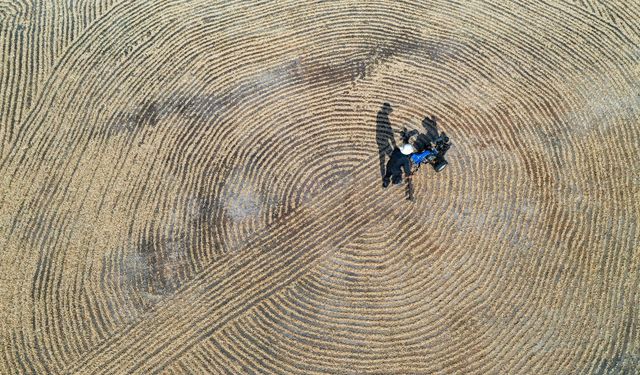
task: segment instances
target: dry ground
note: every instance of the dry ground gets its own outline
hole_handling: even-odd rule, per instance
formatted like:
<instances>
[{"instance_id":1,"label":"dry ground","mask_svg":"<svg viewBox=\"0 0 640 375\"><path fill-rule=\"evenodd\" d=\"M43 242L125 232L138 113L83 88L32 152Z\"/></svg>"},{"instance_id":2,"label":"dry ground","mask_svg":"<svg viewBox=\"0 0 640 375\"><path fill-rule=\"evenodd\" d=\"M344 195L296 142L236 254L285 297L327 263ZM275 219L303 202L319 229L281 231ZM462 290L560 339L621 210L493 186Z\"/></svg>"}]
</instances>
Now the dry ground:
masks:
<instances>
[{"instance_id":1,"label":"dry ground","mask_svg":"<svg viewBox=\"0 0 640 375\"><path fill-rule=\"evenodd\" d=\"M640 373L640 202L640 4L637 0L529 1L363 1L309 2L50 0L34 1L0 0L0 177L0 374L256 373L631 374ZM391 127L420 129L422 117L435 113L453 141L449 168L438 175L424 167L415 180L415 203L405 201L403 188L380 188L375 117L384 102L392 103Z\"/></svg>"}]
</instances>

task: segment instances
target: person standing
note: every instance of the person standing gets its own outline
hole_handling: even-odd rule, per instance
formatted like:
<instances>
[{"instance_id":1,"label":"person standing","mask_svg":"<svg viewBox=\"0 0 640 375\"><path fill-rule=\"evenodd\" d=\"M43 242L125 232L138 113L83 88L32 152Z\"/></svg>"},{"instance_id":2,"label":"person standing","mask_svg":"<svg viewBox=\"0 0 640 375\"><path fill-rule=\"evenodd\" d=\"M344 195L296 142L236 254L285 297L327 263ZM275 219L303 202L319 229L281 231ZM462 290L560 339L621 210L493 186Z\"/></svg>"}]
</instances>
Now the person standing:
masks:
<instances>
[{"instance_id":1,"label":"person standing","mask_svg":"<svg viewBox=\"0 0 640 375\"><path fill-rule=\"evenodd\" d=\"M410 155L416 150L411 144L405 144L400 148L395 147L390 156L390 158L386 166L386 172L383 178L383 187L386 188L390 183L399 184L403 181L403 171L405 177L411 176L411 162Z\"/></svg>"}]
</instances>

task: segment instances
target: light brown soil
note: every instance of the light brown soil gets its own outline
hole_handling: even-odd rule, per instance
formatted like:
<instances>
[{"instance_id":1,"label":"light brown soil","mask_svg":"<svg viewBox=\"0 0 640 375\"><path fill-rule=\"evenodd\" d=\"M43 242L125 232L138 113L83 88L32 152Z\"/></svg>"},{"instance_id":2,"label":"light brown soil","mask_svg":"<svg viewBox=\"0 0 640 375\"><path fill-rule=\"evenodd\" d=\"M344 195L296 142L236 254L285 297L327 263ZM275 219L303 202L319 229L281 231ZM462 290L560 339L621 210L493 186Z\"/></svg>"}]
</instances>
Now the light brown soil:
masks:
<instances>
[{"instance_id":1,"label":"light brown soil","mask_svg":"<svg viewBox=\"0 0 640 375\"><path fill-rule=\"evenodd\" d=\"M366 1L249 3L238 1L24 1L0 0L0 323L0 373L79 374L217 373L640 374L640 142L640 3L632 1ZM420 130L423 117L434 115L453 141L448 168L438 174L424 166L414 178L415 202L405 201L403 187L380 188L378 114L385 101L394 107L388 119L394 132L406 127Z\"/></svg>"}]
</instances>

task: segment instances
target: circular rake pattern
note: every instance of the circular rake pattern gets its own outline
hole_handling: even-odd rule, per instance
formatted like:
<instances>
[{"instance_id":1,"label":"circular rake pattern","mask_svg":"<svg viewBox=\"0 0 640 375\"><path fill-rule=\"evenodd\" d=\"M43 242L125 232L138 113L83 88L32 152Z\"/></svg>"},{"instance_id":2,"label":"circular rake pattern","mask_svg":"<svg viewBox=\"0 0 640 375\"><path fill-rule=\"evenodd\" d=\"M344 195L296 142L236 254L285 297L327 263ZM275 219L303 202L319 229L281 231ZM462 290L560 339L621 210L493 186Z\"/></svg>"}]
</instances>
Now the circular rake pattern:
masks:
<instances>
[{"instance_id":1,"label":"circular rake pattern","mask_svg":"<svg viewBox=\"0 0 640 375\"><path fill-rule=\"evenodd\" d=\"M90 4L81 10L65 7L59 24L27 3L0 5L4 46L2 88L3 139L0 309L2 344L0 372L17 373L549 373L632 373L640 370L638 321L640 178L637 172L639 128L640 35L634 26L640 7L626 3L570 2L388 2L275 3L139 2ZM425 167L414 177L415 202L404 201L404 187L381 188L379 165L404 126L421 130L422 119L433 114L453 141L448 168L439 174ZM27 39L15 39L27 18L33 22ZM383 103L390 103L393 111L385 115ZM37 83L24 78L39 72Z\"/></svg>"}]
</instances>

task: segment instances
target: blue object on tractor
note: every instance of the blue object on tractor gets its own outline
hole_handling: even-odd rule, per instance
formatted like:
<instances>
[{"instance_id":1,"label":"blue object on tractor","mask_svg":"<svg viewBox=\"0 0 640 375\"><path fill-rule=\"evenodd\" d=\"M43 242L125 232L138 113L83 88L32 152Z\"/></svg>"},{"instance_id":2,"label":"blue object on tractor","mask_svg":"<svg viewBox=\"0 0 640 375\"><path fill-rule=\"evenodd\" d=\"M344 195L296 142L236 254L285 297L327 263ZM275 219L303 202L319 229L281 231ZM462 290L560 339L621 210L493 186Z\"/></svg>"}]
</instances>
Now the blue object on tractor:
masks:
<instances>
[{"instance_id":1,"label":"blue object on tractor","mask_svg":"<svg viewBox=\"0 0 640 375\"><path fill-rule=\"evenodd\" d=\"M411 160L415 166L419 165L426 160L432 160L438 155L437 151L428 149L419 153L415 153L410 155Z\"/></svg>"}]
</instances>

